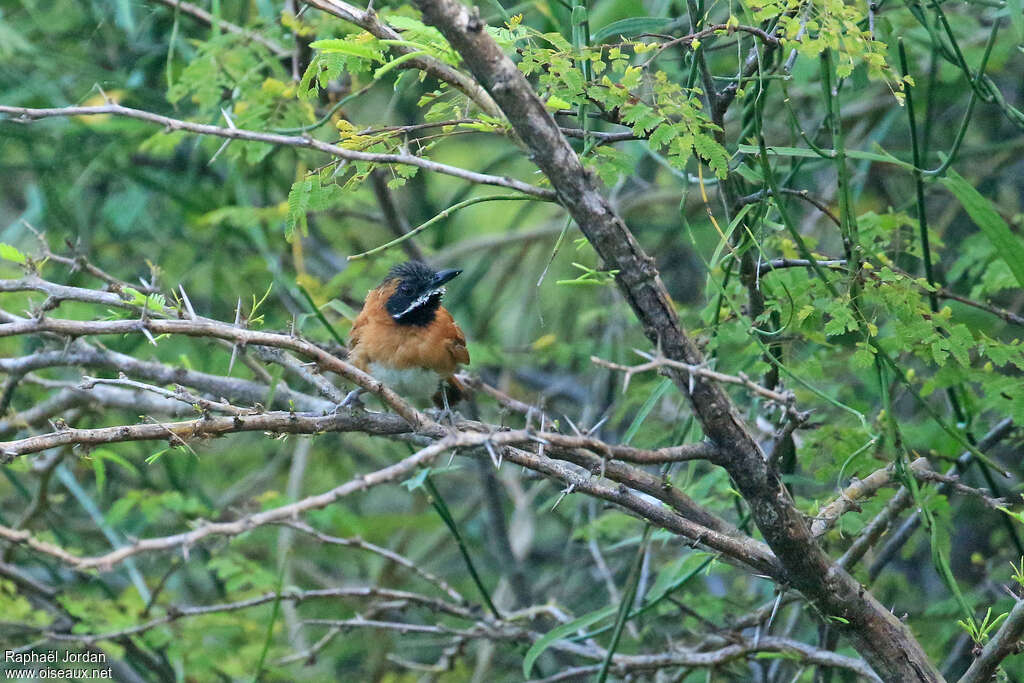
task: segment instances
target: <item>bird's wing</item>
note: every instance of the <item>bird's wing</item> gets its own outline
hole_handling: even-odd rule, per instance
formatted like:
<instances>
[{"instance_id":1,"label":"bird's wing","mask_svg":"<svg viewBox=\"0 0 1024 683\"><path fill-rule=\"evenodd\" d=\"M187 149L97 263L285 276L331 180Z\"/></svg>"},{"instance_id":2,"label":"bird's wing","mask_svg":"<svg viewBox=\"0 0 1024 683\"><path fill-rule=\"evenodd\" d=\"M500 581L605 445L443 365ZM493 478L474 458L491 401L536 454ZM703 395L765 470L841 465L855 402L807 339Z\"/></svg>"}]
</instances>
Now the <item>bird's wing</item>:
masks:
<instances>
[{"instance_id":1,"label":"bird's wing","mask_svg":"<svg viewBox=\"0 0 1024 683\"><path fill-rule=\"evenodd\" d=\"M365 306L364 308L356 318L348 336L347 347L349 351L349 361L361 369L365 370L364 353L366 349L361 349L360 346L362 339L370 321L370 317L367 313Z\"/></svg>"},{"instance_id":2,"label":"bird's wing","mask_svg":"<svg viewBox=\"0 0 1024 683\"><path fill-rule=\"evenodd\" d=\"M456 364L467 365L471 362L464 333L454 321L450 313L445 308L440 308L438 312L439 322L443 323L448 346L448 350Z\"/></svg>"}]
</instances>

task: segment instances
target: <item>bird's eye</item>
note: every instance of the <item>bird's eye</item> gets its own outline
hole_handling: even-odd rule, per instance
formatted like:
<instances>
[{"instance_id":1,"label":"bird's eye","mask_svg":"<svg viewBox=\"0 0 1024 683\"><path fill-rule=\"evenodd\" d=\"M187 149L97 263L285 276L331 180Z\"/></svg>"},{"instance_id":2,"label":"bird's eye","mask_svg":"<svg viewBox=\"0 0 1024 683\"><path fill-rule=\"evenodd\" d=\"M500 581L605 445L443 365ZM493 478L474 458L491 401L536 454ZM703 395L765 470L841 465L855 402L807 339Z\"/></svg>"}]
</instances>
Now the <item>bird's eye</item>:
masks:
<instances>
[{"instance_id":1,"label":"bird's eye","mask_svg":"<svg viewBox=\"0 0 1024 683\"><path fill-rule=\"evenodd\" d=\"M399 286L399 292L404 295L410 295L412 292L412 288L409 284L404 283Z\"/></svg>"}]
</instances>

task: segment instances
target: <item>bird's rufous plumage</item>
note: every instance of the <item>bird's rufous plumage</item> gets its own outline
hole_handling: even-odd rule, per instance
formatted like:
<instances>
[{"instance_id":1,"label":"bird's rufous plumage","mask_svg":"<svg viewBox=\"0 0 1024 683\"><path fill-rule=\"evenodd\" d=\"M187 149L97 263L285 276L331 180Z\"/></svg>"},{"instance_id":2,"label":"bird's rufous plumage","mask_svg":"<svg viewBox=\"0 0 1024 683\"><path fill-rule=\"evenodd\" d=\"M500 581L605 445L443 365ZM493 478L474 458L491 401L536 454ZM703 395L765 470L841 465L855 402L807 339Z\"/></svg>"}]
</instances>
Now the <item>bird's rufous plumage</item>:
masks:
<instances>
[{"instance_id":1,"label":"bird's rufous plumage","mask_svg":"<svg viewBox=\"0 0 1024 683\"><path fill-rule=\"evenodd\" d=\"M390 384L424 383L424 374L416 371L428 371L451 386L446 395L454 400L465 391L464 387L454 376L460 366L470 362L465 336L448 311L439 302L444 290L439 285L433 290L424 285L422 295L415 289L407 297L423 302L414 310L415 303L405 309L408 315L402 316L389 310L389 301L395 301L400 287L406 286L402 291L411 290L408 281L432 276L451 277L459 271L444 271L437 275L418 262L395 267L381 285L368 293L361 311L354 322L348 341L350 361L357 367ZM433 387L417 386L418 392L432 393L438 387L435 381ZM412 272L405 281L402 274L407 272ZM438 391L434 401L440 404ZM403 386L394 386L402 393Z\"/></svg>"}]
</instances>

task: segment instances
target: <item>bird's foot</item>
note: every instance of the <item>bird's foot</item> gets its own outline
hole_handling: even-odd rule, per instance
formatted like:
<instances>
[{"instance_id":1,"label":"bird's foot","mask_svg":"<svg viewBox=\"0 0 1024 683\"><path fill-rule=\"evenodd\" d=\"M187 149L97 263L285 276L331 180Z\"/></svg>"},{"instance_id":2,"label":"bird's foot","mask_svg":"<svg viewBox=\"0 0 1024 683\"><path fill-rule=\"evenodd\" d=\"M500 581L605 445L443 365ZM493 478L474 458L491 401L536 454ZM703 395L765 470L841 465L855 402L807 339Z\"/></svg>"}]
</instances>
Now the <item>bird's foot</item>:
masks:
<instances>
[{"instance_id":1,"label":"bird's foot","mask_svg":"<svg viewBox=\"0 0 1024 683\"><path fill-rule=\"evenodd\" d=\"M334 413L337 413L343 409L358 410L366 410L361 400L361 395L367 391L361 387L352 391L346 396L344 400L335 407Z\"/></svg>"},{"instance_id":2,"label":"bird's foot","mask_svg":"<svg viewBox=\"0 0 1024 683\"><path fill-rule=\"evenodd\" d=\"M447 407L446 408L432 409L426 411L436 422L455 428L457 419L461 419L461 415L455 411Z\"/></svg>"}]
</instances>

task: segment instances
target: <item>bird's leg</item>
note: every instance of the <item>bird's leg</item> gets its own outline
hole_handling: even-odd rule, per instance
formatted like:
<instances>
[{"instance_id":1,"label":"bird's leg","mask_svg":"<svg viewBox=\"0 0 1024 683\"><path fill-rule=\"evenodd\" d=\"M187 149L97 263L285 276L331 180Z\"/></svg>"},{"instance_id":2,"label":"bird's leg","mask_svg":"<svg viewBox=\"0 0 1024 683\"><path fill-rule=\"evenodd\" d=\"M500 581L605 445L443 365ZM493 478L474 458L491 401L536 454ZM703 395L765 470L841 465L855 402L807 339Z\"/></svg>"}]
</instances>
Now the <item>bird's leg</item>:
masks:
<instances>
[{"instance_id":1,"label":"bird's leg","mask_svg":"<svg viewBox=\"0 0 1024 683\"><path fill-rule=\"evenodd\" d=\"M362 410L364 409L361 399L361 395L365 393L366 389L359 387L349 393L342 402L336 406L334 412L336 413L340 410L346 408Z\"/></svg>"},{"instance_id":2,"label":"bird's leg","mask_svg":"<svg viewBox=\"0 0 1024 683\"><path fill-rule=\"evenodd\" d=\"M437 414L437 421L443 424L447 424L452 427L455 427L455 413L451 410L447 390L443 382L440 387L440 391L443 407Z\"/></svg>"}]
</instances>

